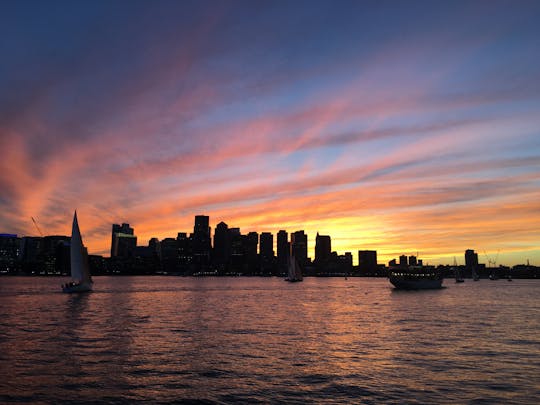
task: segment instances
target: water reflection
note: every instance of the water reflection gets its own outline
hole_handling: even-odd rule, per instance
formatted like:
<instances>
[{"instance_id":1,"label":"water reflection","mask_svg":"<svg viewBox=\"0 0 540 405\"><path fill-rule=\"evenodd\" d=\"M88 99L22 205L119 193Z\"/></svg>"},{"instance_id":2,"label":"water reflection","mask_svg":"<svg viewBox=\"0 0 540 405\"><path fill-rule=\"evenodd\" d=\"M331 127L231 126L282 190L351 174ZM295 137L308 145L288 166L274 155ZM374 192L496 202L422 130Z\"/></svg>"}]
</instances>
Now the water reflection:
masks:
<instances>
[{"instance_id":1,"label":"water reflection","mask_svg":"<svg viewBox=\"0 0 540 405\"><path fill-rule=\"evenodd\" d=\"M223 403L283 402L384 403L470 401L485 397L491 402L524 403L538 395L538 387L532 382L540 364L540 355L536 349L540 343L540 308L534 294L536 284L527 284L513 293L491 284L472 283L437 291L414 293L394 293L385 280L339 279L307 279L302 283L290 284L278 279L204 279L145 277L99 278L97 290L90 294L70 295L57 293L57 282L50 288L29 288L28 284L12 285L17 293L0 294L0 360L8 366L0 368L0 401L44 402L77 401L125 402L135 401L168 402L180 399L202 399Z\"/></svg>"}]
</instances>

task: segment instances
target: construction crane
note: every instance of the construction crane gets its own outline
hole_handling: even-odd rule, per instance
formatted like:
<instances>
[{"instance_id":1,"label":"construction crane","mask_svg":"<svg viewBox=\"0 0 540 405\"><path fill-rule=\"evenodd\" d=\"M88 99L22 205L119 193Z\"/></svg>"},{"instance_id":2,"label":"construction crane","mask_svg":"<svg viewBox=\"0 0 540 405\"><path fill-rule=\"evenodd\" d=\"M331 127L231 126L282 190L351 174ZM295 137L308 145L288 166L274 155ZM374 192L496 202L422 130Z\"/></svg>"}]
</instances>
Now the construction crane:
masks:
<instances>
[{"instance_id":1,"label":"construction crane","mask_svg":"<svg viewBox=\"0 0 540 405\"><path fill-rule=\"evenodd\" d=\"M44 236L36 221L32 216L31 218L32 220L41 237L43 237Z\"/></svg>"},{"instance_id":2,"label":"construction crane","mask_svg":"<svg viewBox=\"0 0 540 405\"><path fill-rule=\"evenodd\" d=\"M487 261L488 259L488 267L495 267L497 262L498 257L500 250L498 250L494 260L491 259L490 256L487 255L486 251L484 251L484 256L485 254Z\"/></svg>"}]
</instances>

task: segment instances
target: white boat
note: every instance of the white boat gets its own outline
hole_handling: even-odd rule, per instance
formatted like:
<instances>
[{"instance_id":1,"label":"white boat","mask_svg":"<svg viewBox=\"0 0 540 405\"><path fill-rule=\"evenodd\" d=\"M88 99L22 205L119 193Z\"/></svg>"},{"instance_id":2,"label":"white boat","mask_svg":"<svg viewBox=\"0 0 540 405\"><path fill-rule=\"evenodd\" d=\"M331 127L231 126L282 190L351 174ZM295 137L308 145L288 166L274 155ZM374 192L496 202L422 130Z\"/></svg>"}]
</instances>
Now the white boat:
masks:
<instances>
[{"instance_id":1,"label":"white boat","mask_svg":"<svg viewBox=\"0 0 540 405\"><path fill-rule=\"evenodd\" d=\"M288 274L285 280L291 282L298 282L303 281L303 278L301 269L298 263L293 254L291 254L289 258L288 269Z\"/></svg>"},{"instance_id":2,"label":"white boat","mask_svg":"<svg viewBox=\"0 0 540 405\"><path fill-rule=\"evenodd\" d=\"M78 224L76 210L73 219L70 251L71 265L71 281L62 285L62 291L66 293L81 292L85 292L92 291L93 282L90 275L87 251L83 244Z\"/></svg>"},{"instance_id":3,"label":"white boat","mask_svg":"<svg viewBox=\"0 0 540 405\"><path fill-rule=\"evenodd\" d=\"M425 289L437 289L442 288L443 277L443 273L431 267L425 266L411 266L409 267L398 267L390 269L388 275L389 280L396 289L416 290Z\"/></svg>"}]
</instances>

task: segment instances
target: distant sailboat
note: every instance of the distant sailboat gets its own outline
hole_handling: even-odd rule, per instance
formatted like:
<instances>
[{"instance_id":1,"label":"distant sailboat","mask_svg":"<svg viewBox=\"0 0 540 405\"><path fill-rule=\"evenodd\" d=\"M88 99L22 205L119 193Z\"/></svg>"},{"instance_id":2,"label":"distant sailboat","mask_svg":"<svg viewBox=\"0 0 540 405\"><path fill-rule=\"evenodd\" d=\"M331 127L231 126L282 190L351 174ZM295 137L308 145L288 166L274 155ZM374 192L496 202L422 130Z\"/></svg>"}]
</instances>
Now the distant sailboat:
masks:
<instances>
[{"instance_id":1,"label":"distant sailboat","mask_svg":"<svg viewBox=\"0 0 540 405\"><path fill-rule=\"evenodd\" d=\"M285 280L291 282L298 282L303 281L302 271L301 270L294 255L292 253L289 258L288 269L288 275Z\"/></svg>"},{"instance_id":2,"label":"distant sailboat","mask_svg":"<svg viewBox=\"0 0 540 405\"><path fill-rule=\"evenodd\" d=\"M87 251L82 242L82 238L79 229L76 211L75 211L73 219L70 252L71 250L71 275L72 281L63 285L62 286L62 291L67 293L92 291L93 282L90 275Z\"/></svg>"}]
</instances>

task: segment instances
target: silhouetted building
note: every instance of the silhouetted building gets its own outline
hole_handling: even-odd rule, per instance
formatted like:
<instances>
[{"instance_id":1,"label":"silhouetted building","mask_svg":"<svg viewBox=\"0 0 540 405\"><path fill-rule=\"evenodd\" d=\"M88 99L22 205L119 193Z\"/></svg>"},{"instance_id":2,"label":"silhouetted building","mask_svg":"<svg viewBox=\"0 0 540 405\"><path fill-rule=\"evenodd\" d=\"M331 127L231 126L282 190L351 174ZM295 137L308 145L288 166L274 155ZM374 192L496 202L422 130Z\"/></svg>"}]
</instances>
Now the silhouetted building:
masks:
<instances>
[{"instance_id":1,"label":"silhouetted building","mask_svg":"<svg viewBox=\"0 0 540 405\"><path fill-rule=\"evenodd\" d=\"M315 253L315 265L323 265L326 263L328 263L331 258L331 240L330 236L323 235L319 235L318 232L316 236Z\"/></svg>"},{"instance_id":2,"label":"silhouetted building","mask_svg":"<svg viewBox=\"0 0 540 405\"><path fill-rule=\"evenodd\" d=\"M273 237L272 233L267 232L263 232L260 236L260 250L259 250L261 257L270 258L274 257L273 242Z\"/></svg>"},{"instance_id":3,"label":"silhouetted building","mask_svg":"<svg viewBox=\"0 0 540 405\"><path fill-rule=\"evenodd\" d=\"M300 266L306 266L308 263L308 255L307 257L308 245L307 235L302 229L301 231L297 231L291 234L291 248L292 252Z\"/></svg>"},{"instance_id":4,"label":"silhouetted building","mask_svg":"<svg viewBox=\"0 0 540 405\"><path fill-rule=\"evenodd\" d=\"M29 274L34 274L39 272L41 266L40 257L43 237L30 237L26 236L21 238L21 250L20 255L21 261L22 271Z\"/></svg>"},{"instance_id":5,"label":"silhouetted building","mask_svg":"<svg viewBox=\"0 0 540 405\"><path fill-rule=\"evenodd\" d=\"M163 271L167 273L174 273L178 271L179 263L179 251L178 246L177 239L173 238L165 238L160 242L161 250L161 254L162 260L161 260Z\"/></svg>"},{"instance_id":6,"label":"silhouetted building","mask_svg":"<svg viewBox=\"0 0 540 405\"><path fill-rule=\"evenodd\" d=\"M340 270L346 274L350 274L352 272L353 262L353 257L351 252L346 252L342 255L338 255L338 263Z\"/></svg>"},{"instance_id":7,"label":"silhouetted building","mask_svg":"<svg viewBox=\"0 0 540 405\"><path fill-rule=\"evenodd\" d=\"M229 266L229 270L239 273L244 273L245 269L244 263L245 265L244 255L245 253L243 243L243 239L239 228L229 228L229 232L231 244L231 252Z\"/></svg>"},{"instance_id":8,"label":"silhouetted building","mask_svg":"<svg viewBox=\"0 0 540 405\"><path fill-rule=\"evenodd\" d=\"M210 263L210 257L211 245L209 221L209 217L204 215L195 215L194 231L192 235L193 262L197 268L207 268Z\"/></svg>"},{"instance_id":9,"label":"silhouetted building","mask_svg":"<svg viewBox=\"0 0 540 405\"><path fill-rule=\"evenodd\" d=\"M408 264L411 266L416 266L417 264L417 257L413 255L412 255L410 256L409 256L408 260Z\"/></svg>"},{"instance_id":10,"label":"silhouetted building","mask_svg":"<svg viewBox=\"0 0 540 405\"><path fill-rule=\"evenodd\" d=\"M214 239L213 262L219 272L223 272L226 268L231 254L231 235L230 235L228 226L225 222L221 222L215 227Z\"/></svg>"},{"instance_id":11,"label":"silhouetted building","mask_svg":"<svg viewBox=\"0 0 540 405\"><path fill-rule=\"evenodd\" d=\"M258 248L258 241L259 237L257 232L249 232L243 239L243 240L247 270L248 274L253 274L257 271L258 265L258 256L257 252Z\"/></svg>"},{"instance_id":12,"label":"silhouetted building","mask_svg":"<svg viewBox=\"0 0 540 405\"><path fill-rule=\"evenodd\" d=\"M259 251L261 272L265 275L271 275L274 265L273 234L268 232L263 232L260 236L260 246Z\"/></svg>"},{"instance_id":13,"label":"silhouetted building","mask_svg":"<svg viewBox=\"0 0 540 405\"><path fill-rule=\"evenodd\" d=\"M288 233L284 230L280 230L277 234L277 254L278 266L280 267L280 271L286 269L290 253L290 247L288 239Z\"/></svg>"},{"instance_id":14,"label":"silhouetted building","mask_svg":"<svg viewBox=\"0 0 540 405\"><path fill-rule=\"evenodd\" d=\"M114 233L113 240L112 257L116 257L126 259L135 257L135 252L137 244L137 237L132 234L118 233Z\"/></svg>"},{"instance_id":15,"label":"silhouetted building","mask_svg":"<svg viewBox=\"0 0 540 405\"><path fill-rule=\"evenodd\" d=\"M20 268L19 263L20 248L21 244L21 239L16 236L18 235L10 234L0 234L0 274L14 274L18 272Z\"/></svg>"},{"instance_id":16,"label":"silhouetted building","mask_svg":"<svg viewBox=\"0 0 540 405\"><path fill-rule=\"evenodd\" d=\"M134 229L130 227L126 222L121 225L115 224L112 225L111 242L111 257L116 257L118 250L118 245L117 236L118 234L129 235L134 235ZM132 251L134 252L135 247ZM135 244L136 247L136 241Z\"/></svg>"},{"instance_id":17,"label":"silhouetted building","mask_svg":"<svg viewBox=\"0 0 540 405\"><path fill-rule=\"evenodd\" d=\"M377 252L373 250L358 250L358 263L359 273L362 275L374 275L377 271Z\"/></svg>"},{"instance_id":18,"label":"silhouetted building","mask_svg":"<svg viewBox=\"0 0 540 405\"><path fill-rule=\"evenodd\" d=\"M478 255L473 249L469 249L465 251L465 264L466 268L470 270L479 268L478 267Z\"/></svg>"},{"instance_id":19,"label":"silhouetted building","mask_svg":"<svg viewBox=\"0 0 540 405\"><path fill-rule=\"evenodd\" d=\"M179 267L179 271L185 274L189 273L191 269L193 258L192 247L192 243L191 238L188 237L187 233L179 232L177 235L178 259Z\"/></svg>"},{"instance_id":20,"label":"silhouetted building","mask_svg":"<svg viewBox=\"0 0 540 405\"><path fill-rule=\"evenodd\" d=\"M43 274L53 274L58 275L65 274L69 274L71 270L70 253L70 244L71 238L67 236L59 236L55 235L53 236L46 236L42 238L40 257L40 261L42 262L42 267L40 271Z\"/></svg>"},{"instance_id":21,"label":"silhouetted building","mask_svg":"<svg viewBox=\"0 0 540 405\"><path fill-rule=\"evenodd\" d=\"M152 255L158 259L160 262L161 260L161 247L160 242L158 238L154 237L150 239L149 244L149 249Z\"/></svg>"},{"instance_id":22,"label":"silhouetted building","mask_svg":"<svg viewBox=\"0 0 540 405\"><path fill-rule=\"evenodd\" d=\"M408 264L408 259L406 255L400 255L399 258L399 265L402 266L407 266Z\"/></svg>"}]
</instances>

